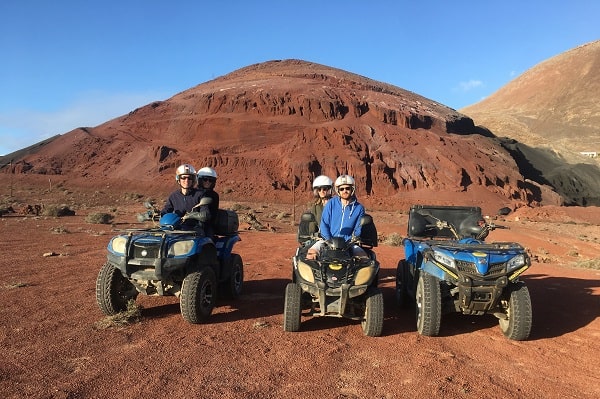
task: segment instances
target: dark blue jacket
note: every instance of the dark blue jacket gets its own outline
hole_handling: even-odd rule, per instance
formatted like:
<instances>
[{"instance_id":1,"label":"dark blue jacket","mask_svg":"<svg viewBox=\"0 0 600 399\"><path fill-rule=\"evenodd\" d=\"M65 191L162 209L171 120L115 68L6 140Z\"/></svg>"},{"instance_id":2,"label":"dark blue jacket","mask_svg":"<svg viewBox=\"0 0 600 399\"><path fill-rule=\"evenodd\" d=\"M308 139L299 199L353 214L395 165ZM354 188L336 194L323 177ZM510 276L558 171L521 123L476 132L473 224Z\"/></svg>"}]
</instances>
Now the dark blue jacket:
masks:
<instances>
[{"instance_id":1,"label":"dark blue jacket","mask_svg":"<svg viewBox=\"0 0 600 399\"><path fill-rule=\"evenodd\" d=\"M182 216L191 211L194 206L200 202L200 200L204 195L204 190L194 188L187 191L189 192L185 195L179 190L172 192L167 199L166 203L161 211L161 216L167 213L175 213Z\"/></svg>"}]
</instances>

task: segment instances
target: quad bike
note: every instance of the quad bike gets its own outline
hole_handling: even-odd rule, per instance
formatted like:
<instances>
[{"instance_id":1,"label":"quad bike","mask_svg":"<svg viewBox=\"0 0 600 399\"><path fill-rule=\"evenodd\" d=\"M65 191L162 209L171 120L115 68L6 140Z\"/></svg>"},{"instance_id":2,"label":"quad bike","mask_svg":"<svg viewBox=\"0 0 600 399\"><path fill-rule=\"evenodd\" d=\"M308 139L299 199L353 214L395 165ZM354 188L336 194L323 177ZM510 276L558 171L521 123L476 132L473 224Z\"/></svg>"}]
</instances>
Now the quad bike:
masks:
<instances>
[{"instance_id":1,"label":"quad bike","mask_svg":"<svg viewBox=\"0 0 600 399\"><path fill-rule=\"evenodd\" d=\"M472 315L492 314L498 318L500 328L506 337L513 340L523 340L528 339L532 325L532 309L529 291L518 277L532 265L526 250L520 244L512 242L483 242L491 230L502 227L483 219L480 207L438 206L415 205L409 210L408 235L403 242L406 257L398 262L396 277L396 299L401 307L411 301L415 302L417 331L423 336L438 336L442 313L456 312ZM509 208L503 208L501 214L509 212Z\"/></svg>"},{"instance_id":2,"label":"quad bike","mask_svg":"<svg viewBox=\"0 0 600 399\"><path fill-rule=\"evenodd\" d=\"M362 236L346 241L338 236L327 241L317 260L307 260L306 256L309 248L318 239L314 230L316 224L312 213L302 214L298 237L300 245L292 259L292 282L286 285L284 311L284 331L293 332L300 330L302 310L309 310L307 315L346 318L361 321L363 332L368 336L381 336L384 314L384 305L382 292L378 287L378 273L380 267L372 248L377 246L377 232L370 215L364 215L361 221L362 227ZM351 248L355 245L359 245L366 251L368 258L353 256Z\"/></svg>"},{"instance_id":3,"label":"quad bike","mask_svg":"<svg viewBox=\"0 0 600 399\"><path fill-rule=\"evenodd\" d=\"M180 300L181 315L187 322L195 324L205 322L211 314L218 296L239 297L243 286L243 264L241 256L232 252L234 244L240 240L238 233L238 217L234 211L219 209L214 237L207 237L201 227L191 228L185 226L184 221L197 220L201 224L207 221L206 213L194 211L180 217L174 213L165 214L160 219L158 227L142 229L130 229L112 238L108 245L107 261L100 270L96 282L96 301L101 311L108 316L126 310L129 300L135 300L139 293L154 296L177 296ZM199 205L206 205L210 200L203 199Z\"/></svg>"}]
</instances>

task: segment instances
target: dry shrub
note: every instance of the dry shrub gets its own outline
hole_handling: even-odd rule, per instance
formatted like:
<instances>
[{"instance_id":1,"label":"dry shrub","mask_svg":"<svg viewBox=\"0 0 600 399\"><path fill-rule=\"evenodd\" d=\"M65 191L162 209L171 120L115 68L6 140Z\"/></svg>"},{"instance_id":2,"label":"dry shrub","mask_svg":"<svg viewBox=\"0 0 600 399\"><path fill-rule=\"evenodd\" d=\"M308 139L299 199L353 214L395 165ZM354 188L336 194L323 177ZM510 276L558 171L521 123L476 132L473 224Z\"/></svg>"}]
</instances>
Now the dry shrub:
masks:
<instances>
[{"instance_id":1,"label":"dry shrub","mask_svg":"<svg viewBox=\"0 0 600 399\"><path fill-rule=\"evenodd\" d=\"M94 214L90 214L85 218L86 222L96 224L109 224L112 222L113 218L114 217L110 214L104 213L92 213Z\"/></svg>"},{"instance_id":2,"label":"dry shrub","mask_svg":"<svg viewBox=\"0 0 600 399\"><path fill-rule=\"evenodd\" d=\"M397 233L393 233L386 237L383 243L390 246L401 246L402 244L402 239L403 239L401 235Z\"/></svg>"},{"instance_id":3,"label":"dry shrub","mask_svg":"<svg viewBox=\"0 0 600 399\"><path fill-rule=\"evenodd\" d=\"M127 309L124 311L111 316L107 316L101 320L94 324L97 329L107 329L113 327L122 327L141 321L141 307L133 300L129 300L127 305Z\"/></svg>"},{"instance_id":4,"label":"dry shrub","mask_svg":"<svg viewBox=\"0 0 600 399\"><path fill-rule=\"evenodd\" d=\"M73 216L75 215L75 211L71 210L67 205L49 205L44 208L43 215L46 216L58 217L65 216Z\"/></svg>"},{"instance_id":5,"label":"dry shrub","mask_svg":"<svg viewBox=\"0 0 600 399\"><path fill-rule=\"evenodd\" d=\"M596 270L600 270L600 258L595 258L593 259L592 259L576 262L576 266L579 267L583 268Z\"/></svg>"}]
</instances>

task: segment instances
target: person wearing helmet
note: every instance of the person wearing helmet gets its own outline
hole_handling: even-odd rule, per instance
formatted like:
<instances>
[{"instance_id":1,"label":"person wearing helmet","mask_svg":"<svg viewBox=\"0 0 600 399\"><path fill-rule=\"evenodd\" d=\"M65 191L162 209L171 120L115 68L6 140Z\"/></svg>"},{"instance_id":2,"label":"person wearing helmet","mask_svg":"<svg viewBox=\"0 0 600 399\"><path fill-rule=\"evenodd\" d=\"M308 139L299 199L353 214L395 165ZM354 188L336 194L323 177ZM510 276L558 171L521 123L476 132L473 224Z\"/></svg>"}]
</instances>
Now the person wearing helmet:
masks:
<instances>
[{"instance_id":1,"label":"person wearing helmet","mask_svg":"<svg viewBox=\"0 0 600 399\"><path fill-rule=\"evenodd\" d=\"M360 221L365 212L363 205L359 203L355 195L355 180L350 176L345 174L338 177L334 184L335 190L338 195L331 198L326 204L323 210L319 229L322 240L317 241L309 250L307 255L307 259L316 259L325 241L329 240L333 237L341 237L347 241L354 237L359 237L361 234L361 228ZM355 256L366 256L366 252L358 246L353 245L353 252Z\"/></svg>"},{"instance_id":2,"label":"person wearing helmet","mask_svg":"<svg viewBox=\"0 0 600 399\"><path fill-rule=\"evenodd\" d=\"M212 168L208 167L204 167L199 170L197 174L198 182L199 187L204 190L204 196L212 199L209 209L211 214L211 219L210 224L213 229L216 224L217 220L219 205L219 197L218 193L214 190L216 185L217 177L217 172Z\"/></svg>"},{"instance_id":3,"label":"person wearing helmet","mask_svg":"<svg viewBox=\"0 0 600 399\"><path fill-rule=\"evenodd\" d=\"M204 196L204 190L200 190L195 187L197 178L195 168L189 164L181 164L176 170L176 181L179 186L179 188L171 193L161 211L161 216L162 216L168 213L175 213L181 217L187 213L192 211L193 207L199 203L201 198ZM187 220L182 223L187 226L191 226L197 223L195 220Z\"/></svg>"},{"instance_id":4,"label":"person wearing helmet","mask_svg":"<svg viewBox=\"0 0 600 399\"><path fill-rule=\"evenodd\" d=\"M321 220L323 209L325 205L332 196L332 191L333 183L332 179L325 175L320 175L315 178L312 184L314 200L311 204L309 210L315 217L317 225L319 225Z\"/></svg>"}]
</instances>

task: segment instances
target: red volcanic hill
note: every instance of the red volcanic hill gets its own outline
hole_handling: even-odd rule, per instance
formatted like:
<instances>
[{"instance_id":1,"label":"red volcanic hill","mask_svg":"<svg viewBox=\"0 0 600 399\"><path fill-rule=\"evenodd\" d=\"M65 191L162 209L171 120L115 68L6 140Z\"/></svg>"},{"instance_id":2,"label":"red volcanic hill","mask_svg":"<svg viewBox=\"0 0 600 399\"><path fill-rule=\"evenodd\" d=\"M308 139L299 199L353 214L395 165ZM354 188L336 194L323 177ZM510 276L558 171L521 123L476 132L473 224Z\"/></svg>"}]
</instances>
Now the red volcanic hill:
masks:
<instances>
[{"instance_id":1,"label":"red volcanic hill","mask_svg":"<svg viewBox=\"0 0 600 399\"><path fill-rule=\"evenodd\" d=\"M545 203L560 204L562 199L548 187L535 184L521 175L515 161L488 130L476 127L471 119L445 106L406 90L338 69L299 60L268 61L249 66L182 92L165 101L157 101L95 127L76 129L46 142L13 163L16 173L55 175L72 183L120 185L128 189L173 188L175 168L182 163L214 167L219 175L218 187L225 199L291 202L298 198L308 200L312 178L322 173L333 177L346 172L356 178L359 198L370 206L402 208L411 203L448 203L493 206Z\"/></svg>"},{"instance_id":2,"label":"red volcanic hill","mask_svg":"<svg viewBox=\"0 0 600 399\"><path fill-rule=\"evenodd\" d=\"M473 119L476 123L489 129L497 136L507 136L519 142L506 144L515 159L525 158L527 162L519 162L521 173L541 183L554 187L569 202L585 205L600 205L600 155L600 40L579 46L540 63L512 81L485 100L460 110ZM596 154L596 158L584 157L581 153Z\"/></svg>"}]
</instances>

